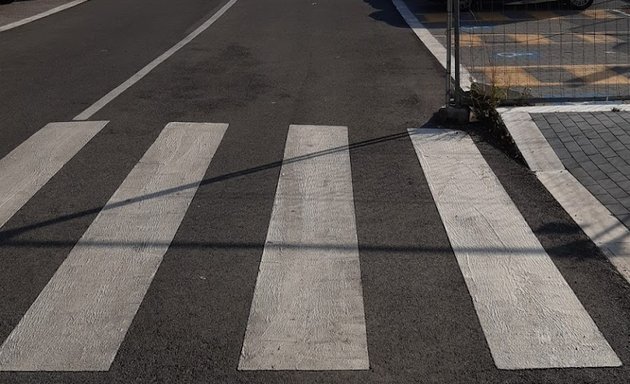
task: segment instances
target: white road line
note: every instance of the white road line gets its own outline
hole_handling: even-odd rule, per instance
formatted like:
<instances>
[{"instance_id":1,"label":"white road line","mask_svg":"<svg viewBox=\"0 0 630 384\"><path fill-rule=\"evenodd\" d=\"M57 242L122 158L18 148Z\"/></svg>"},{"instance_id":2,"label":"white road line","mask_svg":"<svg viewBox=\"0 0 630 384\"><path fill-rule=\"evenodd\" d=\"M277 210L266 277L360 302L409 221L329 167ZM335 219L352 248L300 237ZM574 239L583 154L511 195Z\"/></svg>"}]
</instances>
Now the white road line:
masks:
<instances>
[{"instance_id":1,"label":"white road line","mask_svg":"<svg viewBox=\"0 0 630 384\"><path fill-rule=\"evenodd\" d=\"M0 32L2 32L18 27L54 14L73 7L83 3L88 0L77 0L62 5L49 10L27 18L11 23L5 25L0 27Z\"/></svg>"},{"instance_id":2,"label":"white road line","mask_svg":"<svg viewBox=\"0 0 630 384\"><path fill-rule=\"evenodd\" d=\"M0 349L0 371L103 371L108 370L156 272L179 226L203 176L227 128L226 124L170 123L164 130L114 194L106 206L99 214Z\"/></svg>"},{"instance_id":3,"label":"white road line","mask_svg":"<svg viewBox=\"0 0 630 384\"><path fill-rule=\"evenodd\" d=\"M630 283L630 231L574 177L566 169L531 117L530 113L609 112L614 109L622 111L630 111L630 105L622 104L602 104L598 105L569 105L505 108L499 108L498 110L506 127L531 170L536 171L536 176L586 234L603 252L623 277Z\"/></svg>"},{"instance_id":4,"label":"white road line","mask_svg":"<svg viewBox=\"0 0 630 384\"><path fill-rule=\"evenodd\" d=\"M236 0L230 0L210 18L186 37L171 48L155 59L123 83L111 91L85 110L75 117L73 120L87 120L109 103L147 75L154 69L173 55L210 27L214 23L238 1Z\"/></svg>"},{"instance_id":5,"label":"white road line","mask_svg":"<svg viewBox=\"0 0 630 384\"><path fill-rule=\"evenodd\" d=\"M447 66L447 50L417 18L407 6L404 0L392 0L394 5L407 24L421 41L433 55L445 70ZM472 83L476 81L470 72L462 65L460 69L460 85L464 91L469 91ZM453 78L456 71L454 56L452 57L451 64L451 71Z\"/></svg>"},{"instance_id":6,"label":"white road line","mask_svg":"<svg viewBox=\"0 0 630 384\"><path fill-rule=\"evenodd\" d=\"M52 123L45 126L16 148L0 161L0 214L0 228L45 184L91 139L109 122L103 121L94 122L76 122Z\"/></svg>"},{"instance_id":7,"label":"white road line","mask_svg":"<svg viewBox=\"0 0 630 384\"><path fill-rule=\"evenodd\" d=\"M519 369L620 366L621 362L553 263L468 135L458 131L442 130L410 129L409 132L472 299L496 366L500 369ZM487 249L486 253L471 252L471 250Z\"/></svg>"},{"instance_id":8,"label":"white road line","mask_svg":"<svg viewBox=\"0 0 630 384\"><path fill-rule=\"evenodd\" d=\"M365 319L363 303L350 162L346 127L316 126L293 126L289 130L273 211L258 276L239 365L239 370L360 370L369 368Z\"/></svg>"}]
</instances>

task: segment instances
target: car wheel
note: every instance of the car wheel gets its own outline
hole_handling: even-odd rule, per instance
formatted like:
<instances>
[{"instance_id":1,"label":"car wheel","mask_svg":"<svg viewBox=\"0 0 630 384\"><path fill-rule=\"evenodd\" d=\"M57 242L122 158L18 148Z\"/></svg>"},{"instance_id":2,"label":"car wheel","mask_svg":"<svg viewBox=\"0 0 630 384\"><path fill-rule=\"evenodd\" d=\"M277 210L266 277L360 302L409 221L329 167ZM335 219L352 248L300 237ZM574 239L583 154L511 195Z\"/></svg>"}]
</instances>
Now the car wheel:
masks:
<instances>
[{"instance_id":1,"label":"car wheel","mask_svg":"<svg viewBox=\"0 0 630 384\"><path fill-rule=\"evenodd\" d=\"M568 0L566 1L570 8L578 10L582 10L586 9L592 5L593 4L593 0Z\"/></svg>"}]
</instances>

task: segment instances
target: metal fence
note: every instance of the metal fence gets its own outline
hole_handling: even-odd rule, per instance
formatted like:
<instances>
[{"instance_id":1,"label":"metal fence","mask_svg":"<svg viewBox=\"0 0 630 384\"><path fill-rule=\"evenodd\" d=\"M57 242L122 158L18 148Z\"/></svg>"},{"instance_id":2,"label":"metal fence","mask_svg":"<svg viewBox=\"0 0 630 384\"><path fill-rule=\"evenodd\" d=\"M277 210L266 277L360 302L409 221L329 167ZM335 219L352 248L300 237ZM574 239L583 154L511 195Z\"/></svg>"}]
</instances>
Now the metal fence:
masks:
<instances>
[{"instance_id":1,"label":"metal fence","mask_svg":"<svg viewBox=\"0 0 630 384\"><path fill-rule=\"evenodd\" d=\"M455 47L455 37L459 37L458 59L467 71L463 76L470 76L473 83L481 85L487 89L500 89L508 92L511 98L521 98L529 101L562 100L607 100L630 99L630 3L622 0L597 0L585 9L574 9L578 6L584 6L588 0L565 0L577 2L571 5L566 2L551 1L534 3L522 1L517 4L508 1L474 0L467 8L453 14L453 28L459 27L458 33L448 40L449 33L445 33L445 44ZM442 20L446 32L449 18ZM448 0L453 2L455 10L457 0ZM459 0L463 3L471 0Z\"/></svg>"}]
</instances>

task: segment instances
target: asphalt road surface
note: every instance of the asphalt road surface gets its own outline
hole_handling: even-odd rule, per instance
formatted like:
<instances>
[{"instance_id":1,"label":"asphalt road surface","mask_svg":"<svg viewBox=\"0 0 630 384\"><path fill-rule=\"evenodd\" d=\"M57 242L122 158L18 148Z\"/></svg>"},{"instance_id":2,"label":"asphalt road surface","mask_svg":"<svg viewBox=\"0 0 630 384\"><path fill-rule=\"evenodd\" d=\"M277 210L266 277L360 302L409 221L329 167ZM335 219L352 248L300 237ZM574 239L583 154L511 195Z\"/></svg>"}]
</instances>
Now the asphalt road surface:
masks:
<instances>
[{"instance_id":1,"label":"asphalt road surface","mask_svg":"<svg viewBox=\"0 0 630 384\"><path fill-rule=\"evenodd\" d=\"M439 130L433 116L443 102L444 73L387 0L241 0L235 1L94 0L0 35L0 383L629 383L630 286L523 165L473 124L467 133Z\"/></svg>"}]
</instances>

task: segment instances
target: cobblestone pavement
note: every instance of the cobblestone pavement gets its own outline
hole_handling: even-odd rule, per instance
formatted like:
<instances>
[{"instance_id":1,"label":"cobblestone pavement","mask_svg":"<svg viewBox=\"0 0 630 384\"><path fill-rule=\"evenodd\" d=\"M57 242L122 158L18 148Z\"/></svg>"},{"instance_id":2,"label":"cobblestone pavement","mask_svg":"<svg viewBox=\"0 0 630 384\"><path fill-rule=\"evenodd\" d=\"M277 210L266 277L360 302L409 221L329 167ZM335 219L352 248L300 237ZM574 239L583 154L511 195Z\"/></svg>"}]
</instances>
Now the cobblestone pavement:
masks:
<instances>
[{"instance_id":1,"label":"cobblestone pavement","mask_svg":"<svg viewBox=\"0 0 630 384\"><path fill-rule=\"evenodd\" d=\"M630 112L602 112L582 113L572 112L570 113L547 113L531 114L532 118L567 169L613 214L627 226L630 226Z\"/></svg>"}]
</instances>

